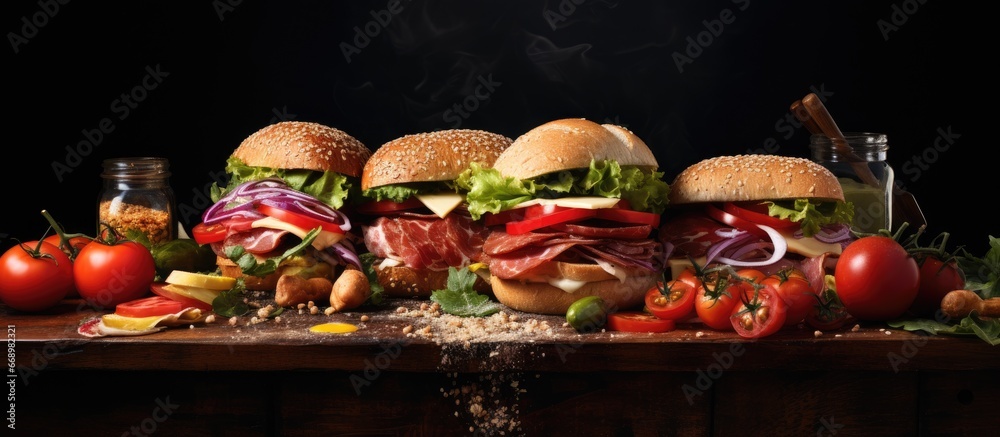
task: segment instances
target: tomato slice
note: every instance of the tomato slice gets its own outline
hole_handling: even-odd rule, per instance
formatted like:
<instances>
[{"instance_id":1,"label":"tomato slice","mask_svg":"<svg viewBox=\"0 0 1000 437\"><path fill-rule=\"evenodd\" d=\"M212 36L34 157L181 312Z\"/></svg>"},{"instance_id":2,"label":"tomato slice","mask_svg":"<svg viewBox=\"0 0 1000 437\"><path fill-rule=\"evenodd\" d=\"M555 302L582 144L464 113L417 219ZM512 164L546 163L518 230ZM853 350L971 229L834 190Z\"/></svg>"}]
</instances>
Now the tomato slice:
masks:
<instances>
[{"instance_id":1,"label":"tomato slice","mask_svg":"<svg viewBox=\"0 0 1000 437\"><path fill-rule=\"evenodd\" d=\"M157 295L121 303L116 306L115 313L121 316L134 318L158 316L177 313L185 308L181 302Z\"/></svg>"},{"instance_id":2,"label":"tomato slice","mask_svg":"<svg viewBox=\"0 0 1000 437\"><path fill-rule=\"evenodd\" d=\"M491 227L505 224L512 221L521 221L524 217L524 213L523 209L519 208L495 213L486 213L483 217L484 226Z\"/></svg>"},{"instance_id":3,"label":"tomato slice","mask_svg":"<svg viewBox=\"0 0 1000 437\"><path fill-rule=\"evenodd\" d=\"M416 197L411 197L402 202L397 202L387 199L369 202L364 203L356 206L356 211L363 214L374 215L382 215L400 211L423 208L424 204Z\"/></svg>"},{"instance_id":4,"label":"tomato slice","mask_svg":"<svg viewBox=\"0 0 1000 437\"><path fill-rule=\"evenodd\" d=\"M608 315L607 324L610 329L623 332L646 332L659 333L671 331L676 328L676 324L674 320L659 318L651 314L641 311L620 311Z\"/></svg>"},{"instance_id":5,"label":"tomato slice","mask_svg":"<svg viewBox=\"0 0 1000 437\"><path fill-rule=\"evenodd\" d=\"M694 304L697 290L688 283L683 281L676 280L664 283L660 282L648 290L645 296L645 310L661 319L679 320L691 314L695 309Z\"/></svg>"},{"instance_id":6,"label":"tomato slice","mask_svg":"<svg viewBox=\"0 0 1000 437\"><path fill-rule=\"evenodd\" d=\"M513 235L517 235L557 224L586 219L596 216L596 210L576 208L564 208L555 212L515 222L508 222L506 225L506 233ZM526 211L524 216L528 217L528 212Z\"/></svg>"},{"instance_id":7,"label":"tomato slice","mask_svg":"<svg viewBox=\"0 0 1000 437\"><path fill-rule=\"evenodd\" d=\"M309 230L314 229L318 227L325 231L340 234L345 233L338 224L307 216L303 214L290 211L266 204L261 203L256 206L256 209L263 214L304 229Z\"/></svg>"},{"instance_id":8,"label":"tomato slice","mask_svg":"<svg viewBox=\"0 0 1000 437\"><path fill-rule=\"evenodd\" d=\"M732 202L727 202L722 205L724 211L751 222L775 228L787 228L797 226L797 223L787 219L783 219L771 216L766 213L766 207L763 212L754 211L752 208L759 208L761 204L745 204L739 205Z\"/></svg>"},{"instance_id":9,"label":"tomato slice","mask_svg":"<svg viewBox=\"0 0 1000 437\"><path fill-rule=\"evenodd\" d=\"M754 223L726 212L712 205L705 205L706 213L712 218L728 225L751 233L761 238L768 239L770 238L766 232Z\"/></svg>"},{"instance_id":10,"label":"tomato slice","mask_svg":"<svg viewBox=\"0 0 1000 437\"><path fill-rule=\"evenodd\" d=\"M224 240L228 232L227 228L223 223L207 224L203 222L196 225L192 228L192 238L199 244L207 244L217 242Z\"/></svg>"},{"instance_id":11,"label":"tomato slice","mask_svg":"<svg viewBox=\"0 0 1000 437\"><path fill-rule=\"evenodd\" d=\"M611 208L607 209L598 209L596 218L625 223L636 224L644 224L655 228L659 226L661 218L659 214L643 212L620 208Z\"/></svg>"},{"instance_id":12,"label":"tomato slice","mask_svg":"<svg viewBox=\"0 0 1000 437\"><path fill-rule=\"evenodd\" d=\"M150 288L153 293L157 295L180 303L184 307L193 307L198 308L204 311L212 311L213 309L211 304L194 298L185 296L171 291L168 283L161 282L157 282L150 285Z\"/></svg>"}]
</instances>

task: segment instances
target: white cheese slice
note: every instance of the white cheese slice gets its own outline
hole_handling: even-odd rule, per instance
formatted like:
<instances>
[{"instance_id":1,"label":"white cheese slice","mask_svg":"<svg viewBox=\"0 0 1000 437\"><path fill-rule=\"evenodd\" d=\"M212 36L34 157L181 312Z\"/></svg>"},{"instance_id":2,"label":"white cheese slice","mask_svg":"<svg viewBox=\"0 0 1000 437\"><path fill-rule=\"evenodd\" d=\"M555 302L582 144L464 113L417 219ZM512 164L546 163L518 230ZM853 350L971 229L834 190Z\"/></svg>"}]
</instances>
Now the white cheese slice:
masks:
<instances>
[{"instance_id":1,"label":"white cheese slice","mask_svg":"<svg viewBox=\"0 0 1000 437\"><path fill-rule=\"evenodd\" d=\"M668 260L668 264L671 274L671 279L676 279L689 267L693 268L692 262L686 258L673 258ZM704 256L694 260L701 266L704 266L706 259Z\"/></svg>"},{"instance_id":2,"label":"white cheese slice","mask_svg":"<svg viewBox=\"0 0 1000 437\"><path fill-rule=\"evenodd\" d=\"M592 209L613 208L621 199L592 196L581 196L579 197L569 197L553 199L533 199L516 205L511 209L521 208L533 205L551 205L555 206L588 209Z\"/></svg>"},{"instance_id":3,"label":"white cheese slice","mask_svg":"<svg viewBox=\"0 0 1000 437\"><path fill-rule=\"evenodd\" d=\"M455 193L435 193L433 194L418 194L414 196L419 200L440 218L445 217L465 200L462 195Z\"/></svg>"},{"instance_id":4,"label":"white cheese slice","mask_svg":"<svg viewBox=\"0 0 1000 437\"><path fill-rule=\"evenodd\" d=\"M305 237L309 230L287 223L272 217L265 217L255 221L250 226L254 228L260 228L262 227L287 231L301 238ZM345 234L332 232L321 230L311 245L318 250L323 250L337 243L345 237Z\"/></svg>"},{"instance_id":5,"label":"white cheese slice","mask_svg":"<svg viewBox=\"0 0 1000 437\"><path fill-rule=\"evenodd\" d=\"M199 309L191 307L182 310L176 313L159 316L145 317L126 317L113 313L107 314L87 320L78 327L78 333L88 337L121 336L128 336L143 335L158 332L169 327L193 324L203 322L207 316Z\"/></svg>"},{"instance_id":6,"label":"white cheese slice","mask_svg":"<svg viewBox=\"0 0 1000 437\"><path fill-rule=\"evenodd\" d=\"M562 278L548 278L547 281L551 286L561 289L566 292L572 293L584 286L588 282Z\"/></svg>"},{"instance_id":7,"label":"white cheese slice","mask_svg":"<svg viewBox=\"0 0 1000 437\"><path fill-rule=\"evenodd\" d=\"M384 258L377 268L379 270L381 270L390 267L395 267L403 265L402 261L390 258Z\"/></svg>"},{"instance_id":8,"label":"white cheese slice","mask_svg":"<svg viewBox=\"0 0 1000 437\"><path fill-rule=\"evenodd\" d=\"M843 252L840 244L834 243L825 243L811 237L807 238L795 238L792 231L786 230L779 230L779 232L785 239L787 243L789 251L808 257L813 257L828 253L839 255Z\"/></svg>"}]
</instances>

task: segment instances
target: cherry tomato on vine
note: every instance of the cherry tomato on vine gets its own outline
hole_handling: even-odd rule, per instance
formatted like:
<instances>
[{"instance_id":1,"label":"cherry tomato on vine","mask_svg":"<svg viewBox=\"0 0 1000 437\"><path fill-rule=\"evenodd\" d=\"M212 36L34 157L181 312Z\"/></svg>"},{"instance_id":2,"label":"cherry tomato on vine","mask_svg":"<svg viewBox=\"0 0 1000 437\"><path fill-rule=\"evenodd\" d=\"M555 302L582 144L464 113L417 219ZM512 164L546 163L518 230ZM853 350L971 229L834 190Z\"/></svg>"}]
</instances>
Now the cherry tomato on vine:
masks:
<instances>
[{"instance_id":1,"label":"cherry tomato on vine","mask_svg":"<svg viewBox=\"0 0 1000 437\"><path fill-rule=\"evenodd\" d=\"M812 307L806 317L806 323L813 328L821 330L830 330L839 329L849 322L853 321L853 317L849 314L840 301L835 291L828 288L819 294L813 296L814 302Z\"/></svg>"},{"instance_id":2,"label":"cherry tomato on vine","mask_svg":"<svg viewBox=\"0 0 1000 437\"><path fill-rule=\"evenodd\" d=\"M662 319L679 320L695 311L694 304L697 290L688 283L674 280L665 283L659 282L647 291L644 301L646 311Z\"/></svg>"},{"instance_id":3,"label":"cherry tomato on vine","mask_svg":"<svg viewBox=\"0 0 1000 437\"><path fill-rule=\"evenodd\" d=\"M908 311L916 316L933 317L935 312L940 308L942 300L947 293L954 290L964 288L965 284L964 274L954 260L942 261L938 256L928 255L918 261L919 267L919 287L917 295Z\"/></svg>"},{"instance_id":4,"label":"cherry tomato on vine","mask_svg":"<svg viewBox=\"0 0 1000 437\"><path fill-rule=\"evenodd\" d=\"M53 307L68 295L73 287L73 264L67 255L56 246L45 242L35 240L10 247L0 258L0 299L8 306L16 310L28 312L40 311Z\"/></svg>"},{"instance_id":5,"label":"cherry tomato on vine","mask_svg":"<svg viewBox=\"0 0 1000 437\"><path fill-rule=\"evenodd\" d=\"M121 303L137 299L148 294L155 275L155 262L149 250L138 242L123 239L115 232L108 232L108 239L96 239L81 250L73 266L73 271L77 290L80 296L92 306L100 308L109 308Z\"/></svg>"},{"instance_id":6,"label":"cherry tomato on vine","mask_svg":"<svg viewBox=\"0 0 1000 437\"><path fill-rule=\"evenodd\" d=\"M837 262L834 273L837 293L849 314L861 320L886 321L903 315L911 305L919 292L920 280L920 271L916 262L901 244L892 238L880 235L872 235L857 239L844 249Z\"/></svg>"},{"instance_id":7,"label":"cherry tomato on vine","mask_svg":"<svg viewBox=\"0 0 1000 437\"><path fill-rule=\"evenodd\" d=\"M735 308L730 318L731 326L742 338L762 338L773 334L784 326L786 315L786 307L774 288L769 285L764 285L738 304Z\"/></svg>"},{"instance_id":8,"label":"cherry tomato on vine","mask_svg":"<svg viewBox=\"0 0 1000 437\"><path fill-rule=\"evenodd\" d=\"M733 329L730 319L735 308L740 302L744 295L753 290L752 286L745 281L733 278L727 275L720 275L712 279L706 278L706 282L698 287L695 303L695 310L700 320L707 326L713 329L728 331Z\"/></svg>"},{"instance_id":9,"label":"cherry tomato on vine","mask_svg":"<svg viewBox=\"0 0 1000 437\"><path fill-rule=\"evenodd\" d=\"M778 295L784 302L787 308L785 326L795 325L804 320L816 302L814 290L803 274L795 269L778 271L764 279L761 283L772 286L776 290Z\"/></svg>"}]
</instances>

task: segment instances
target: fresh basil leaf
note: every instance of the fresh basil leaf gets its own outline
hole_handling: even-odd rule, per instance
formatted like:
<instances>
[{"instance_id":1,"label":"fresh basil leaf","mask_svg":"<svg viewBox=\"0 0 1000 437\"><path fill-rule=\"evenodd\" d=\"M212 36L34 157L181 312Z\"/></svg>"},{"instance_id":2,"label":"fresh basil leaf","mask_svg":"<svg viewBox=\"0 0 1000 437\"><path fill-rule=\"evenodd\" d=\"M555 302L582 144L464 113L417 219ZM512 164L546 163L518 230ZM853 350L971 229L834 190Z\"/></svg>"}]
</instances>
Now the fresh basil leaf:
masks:
<instances>
[{"instance_id":1,"label":"fresh basil leaf","mask_svg":"<svg viewBox=\"0 0 1000 437\"><path fill-rule=\"evenodd\" d=\"M358 255L362 265L362 270L367 276L372 294L366 299L365 304L377 305L382 304L384 288L378 281L378 279L374 264L378 259L372 252L368 252Z\"/></svg>"},{"instance_id":2,"label":"fresh basil leaf","mask_svg":"<svg viewBox=\"0 0 1000 437\"><path fill-rule=\"evenodd\" d=\"M990 248L982 258L970 254L965 248L960 248L960 255L956 257L958 264L966 278L965 288L977 293L984 299L995 297L1000 297L1000 239L990 236L989 241Z\"/></svg>"},{"instance_id":3,"label":"fresh basil leaf","mask_svg":"<svg viewBox=\"0 0 1000 437\"><path fill-rule=\"evenodd\" d=\"M222 292L212 301L213 312L221 316L226 317L242 316L250 312L250 308L244 300L244 292L245 288L242 279L237 279L237 285L231 289Z\"/></svg>"},{"instance_id":4,"label":"fresh basil leaf","mask_svg":"<svg viewBox=\"0 0 1000 437\"><path fill-rule=\"evenodd\" d=\"M485 317L500 311L501 307L498 303L491 301L489 297L476 292L473 287L477 276L466 267L459 269L450 266L446 289L432 291L430 299L439 304L445 313L463 317Z\"/></svg>"}]
</instances>

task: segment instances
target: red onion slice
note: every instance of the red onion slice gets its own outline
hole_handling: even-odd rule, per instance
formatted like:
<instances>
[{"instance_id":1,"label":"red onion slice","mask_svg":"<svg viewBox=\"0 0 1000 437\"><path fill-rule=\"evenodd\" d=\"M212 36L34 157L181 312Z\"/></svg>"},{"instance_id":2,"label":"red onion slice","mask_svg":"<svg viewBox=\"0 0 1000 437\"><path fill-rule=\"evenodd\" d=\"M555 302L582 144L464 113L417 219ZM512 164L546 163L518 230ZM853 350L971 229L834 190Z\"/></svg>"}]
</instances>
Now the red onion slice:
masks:
<instances>
[{"instance_id":1,"label":"red onion slice","mask_svg":"<svg viewBox=\"0 0 1000 437\"><path fill-rule=\"evenodd\" d=\"M758 224L757 226L766 232L770 237L774 247L774 251L767 260L759 261L743 261L720 256L716 259L720 262L737 267L756 267L769 265L779 261L784 257L787 251L787 241L774 229L767 226Z\"/></svg>"}]
</instances>

